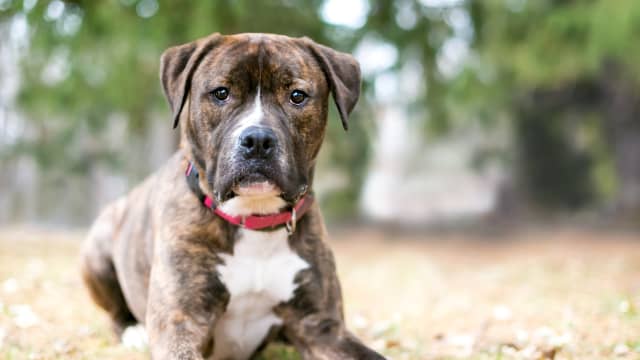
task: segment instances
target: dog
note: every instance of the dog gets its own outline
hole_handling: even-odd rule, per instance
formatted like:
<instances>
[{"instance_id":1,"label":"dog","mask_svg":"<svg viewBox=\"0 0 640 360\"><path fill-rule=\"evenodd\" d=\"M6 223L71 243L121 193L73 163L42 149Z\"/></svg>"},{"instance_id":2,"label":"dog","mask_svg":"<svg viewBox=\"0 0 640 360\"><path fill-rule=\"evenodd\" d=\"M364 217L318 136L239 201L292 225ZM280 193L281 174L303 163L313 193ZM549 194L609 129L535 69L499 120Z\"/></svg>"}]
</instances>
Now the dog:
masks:
<instances>
[{"instance_id":1,"label":"dog","mask_svg":"<svg viewBox=\"0 0 640 360\"><path fill-rule=\"evenodd\" d=\"M82 277L94 301L108 313L118 337L129 326L144 323L152 359L250 359L260 352L270 341L281 340L293 345L304 359L385 359L359 340L345 328L341 291L333 256L326 242L327 234L318 204L312 196L314 168L327 125L329 96L331 92L344 128L360 94L360 68L354 57L306 39L269 34L213 35L168 49L161 55L160 79L172 112L174 129L180 122L181 147L164 166L125 196L107 206L92 225L82 252Z\"/></svg>"}]
</instances>

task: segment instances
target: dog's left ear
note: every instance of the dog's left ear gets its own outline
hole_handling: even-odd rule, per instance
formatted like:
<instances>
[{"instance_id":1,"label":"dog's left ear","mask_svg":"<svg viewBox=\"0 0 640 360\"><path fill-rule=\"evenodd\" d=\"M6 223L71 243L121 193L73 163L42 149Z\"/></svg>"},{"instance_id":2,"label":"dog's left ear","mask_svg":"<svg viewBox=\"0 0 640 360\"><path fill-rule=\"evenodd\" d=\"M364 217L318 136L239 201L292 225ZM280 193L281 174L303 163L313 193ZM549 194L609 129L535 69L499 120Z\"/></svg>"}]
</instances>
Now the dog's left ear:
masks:
<instances>
[{"instance_id":1,"label":"dog's left ear","mask_svg":"<svg viewBox=\"0 0 640 360\"><path fill-rule=\"evenodd\" d=\"M191 79L193 74L204 57L208 53L219 43L222 37L218 32L208 36L189 43L172 47L165 50L161 57L160 72L160 77L165 95L173 113L173 128L177 127L182 109L188 97L191 84Z\"/></svg>"},{"instance_id":2,"label":"dog's left ear","mask_svg":"<svg viewBox=\"0 0 640 360\"><path fill-rule=\"evenodd\" d=\"M361 75L359 64L354 57L348 54L337 51L325 46L316 43L311 39L304 37L301 40L309 49L322 68L328 83L338 110L344 129L348 131L348 117L356 104L360 95Z\"/></svg>"}]
</instances>

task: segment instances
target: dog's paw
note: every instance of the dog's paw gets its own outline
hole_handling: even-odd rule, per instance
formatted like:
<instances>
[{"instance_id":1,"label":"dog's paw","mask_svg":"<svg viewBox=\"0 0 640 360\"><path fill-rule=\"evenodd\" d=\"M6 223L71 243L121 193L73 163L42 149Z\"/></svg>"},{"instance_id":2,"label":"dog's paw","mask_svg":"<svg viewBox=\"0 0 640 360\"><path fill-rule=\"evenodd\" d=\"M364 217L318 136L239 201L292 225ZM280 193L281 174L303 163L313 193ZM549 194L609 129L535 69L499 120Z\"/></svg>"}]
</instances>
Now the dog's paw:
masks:
<instances>
[{"instance_id":1,"label":"dog's paw","mask_svg":"<svg viewBox=\"0 0 640 360\"><path fill-rule=\"evenodd\" d=\"M148 346L148 338L146 330L142 324L138 324L136 325L127 327L121 336L121 342L124 347L140 351L145 351Z\"/></svg>"}]
</instances>

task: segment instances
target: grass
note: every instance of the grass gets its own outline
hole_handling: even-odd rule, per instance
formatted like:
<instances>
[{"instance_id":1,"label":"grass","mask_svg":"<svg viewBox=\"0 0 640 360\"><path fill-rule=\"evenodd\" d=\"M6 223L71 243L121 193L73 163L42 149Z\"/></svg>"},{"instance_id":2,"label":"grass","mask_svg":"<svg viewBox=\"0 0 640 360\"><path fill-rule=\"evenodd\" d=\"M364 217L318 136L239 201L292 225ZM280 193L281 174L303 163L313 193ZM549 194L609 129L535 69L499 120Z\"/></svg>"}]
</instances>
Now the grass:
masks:
<instances>
[{"instance_id":1,"label":"grass","mask_svg":"<svg viewBox=\"0 0 640 360\"><path fill-rule=\"evenodd\" d=\"M633 234L596 233L572 229L524 231L502 236L497 240L465 234L393 235L362 228L337 231L332 242L344 291L346 312L350 327L368 344L393 359L567 359L640 358L640 236ZM123 348L112 337L106 317L90 301L82 286L77 269L77 253L83 234L0 229L0 359L147 359L147 353ZM294 350L281 346L270 346L262 359L297 359Z\"/></svg>"}]
</instances>

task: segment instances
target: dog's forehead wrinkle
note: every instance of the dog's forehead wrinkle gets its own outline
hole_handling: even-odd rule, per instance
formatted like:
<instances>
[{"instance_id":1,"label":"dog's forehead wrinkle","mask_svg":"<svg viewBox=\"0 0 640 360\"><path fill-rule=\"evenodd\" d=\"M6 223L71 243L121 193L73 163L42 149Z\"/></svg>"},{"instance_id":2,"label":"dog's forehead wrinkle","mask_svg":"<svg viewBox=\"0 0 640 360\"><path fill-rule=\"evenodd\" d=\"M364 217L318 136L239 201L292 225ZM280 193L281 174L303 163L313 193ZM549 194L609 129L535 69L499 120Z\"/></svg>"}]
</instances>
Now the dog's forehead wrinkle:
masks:
<instances>
[{"instance_id":1,"label":"dog's forehead wrinkle","mask_svg":"<svg viewBox=\"0 0 640 360\"><path fill-rule=\"evenodd\" d=\"M259 46L258 51L258 95L260 92L260 90L262 82L263 70L265 55L265 51L264 47L262 43L261 43L257 46Z\"/></svg>"},{"instance_id":2,"label":"dog's forehead wrinkle","mask_svg":"<svg viewBox=\"0 0 640 360\"><path fill-rule=\"evenodd\" d=\"M309 62L304 52L296 47L285 46L282 38L259 35L250 34L238 37L233 37L220 48L213 50L211 55L206 60L206 65L203 70L202 83L209 91L218 86L227 86L233 88L239 88L244 92L249 91L257 85L261 87L263 94L273 92L278 88L295 86L301 80L306 80L310 78L308 64Z\"/></svg>"}]
</instances>

